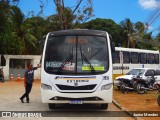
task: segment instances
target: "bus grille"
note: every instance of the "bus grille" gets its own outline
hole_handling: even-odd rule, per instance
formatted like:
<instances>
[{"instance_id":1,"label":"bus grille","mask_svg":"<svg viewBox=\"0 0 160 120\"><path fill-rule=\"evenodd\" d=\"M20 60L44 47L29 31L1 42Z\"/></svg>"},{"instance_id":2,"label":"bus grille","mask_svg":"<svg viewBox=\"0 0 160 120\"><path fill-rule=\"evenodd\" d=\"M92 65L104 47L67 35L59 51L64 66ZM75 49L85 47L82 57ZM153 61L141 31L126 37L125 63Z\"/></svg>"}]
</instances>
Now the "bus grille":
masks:
<instances>
[{"instance_id":1,"label":"bus grille","mask_svg":"<svg viewBox=\"0 0 160 120\"><path fill-rule=\"evenodd\" d=\"M74 98L62 97L56 96L52 98L49 100L78 100L89 101L102 100L101 98L97 97L90 97L78 98ZM57 99L55 99L55 98L56 98Z\"/></svg>"},{"instance_id":2,"label":"bus grille","mask_svg":"<svg viewBox=\"0 0 160 120\"><path fill-rule=\"evenodd\" d=\"M69 86L56 84L57 87L61 90L93 90L95 88L96 84L83 86Z\"/></svg>"}]
</instances>

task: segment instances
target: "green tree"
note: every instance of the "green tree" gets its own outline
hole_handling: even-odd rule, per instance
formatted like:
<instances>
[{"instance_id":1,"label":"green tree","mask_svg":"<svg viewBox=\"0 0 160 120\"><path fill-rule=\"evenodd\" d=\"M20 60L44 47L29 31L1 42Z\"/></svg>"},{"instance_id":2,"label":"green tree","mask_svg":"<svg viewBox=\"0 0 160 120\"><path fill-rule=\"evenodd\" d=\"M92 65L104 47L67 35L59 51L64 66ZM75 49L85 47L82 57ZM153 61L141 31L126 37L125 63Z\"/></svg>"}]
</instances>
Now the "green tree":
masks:
<instances>
[{"instance_id":1,"label":"green tree","mask_svg":"<svg viewBox=\"0 0 160 120\"><path fill-rule=\"evenodd\" d=\"M26 18L28 19L24 20L23 26L24 26L27 32L26 34L28 37L27 39L26 37L26 42L27 42L26 46L26 50L25 53L32 54L30 53L35 54L40 54L40 46L36 47L34 46L37 45L39 39L44 35L48 33L47 28L47 24L46 26L47 22L43 19L45 18L39 17L32 17L30 18ZM30 40L32 41L29 41Z\"/></svg>"},{"instance_id":2,"label":"green tree","mask_svg":"<svg viewBox=\"0 0 160 120\"><path fill-rule=\"evenodd\" d=\"M160 34L159 32L155 38L155 44L154 49L159 50L160 50Z\"/></svg>"},{"instance_id":3,"label":"green tree","mask_svg":"<svg viewBox=\"0 0 160 120\"><path fill-rule=\"evenodd\" d=\"M67 7L68 8L64 8L65 10L65 16L66 14L65 19L65 23L63 24L61 24L61 21L59 19L59 15L57 14L52 15L48 17L47 18L46 20L48 24L48 29L51 29L51 31L58 30L67 29L71 28L73 23L76 16L72 15L72 10L71 9Z\"/></svg>"},{"instance_id":4,"label":"green tree","mask_svg":"<svg viewBox=\"0 0 160 120\"><path fill-rule=\"evenodd\" d=\"M129 48L130 47L135 48L136 44L136 42L133 36L134 31L135 33L134 29L133 24L130 20L131 19L125 19L124 21L120 22L120 26L123 28L124 35L125 33L125 38L128 38L124 40L126 41L124 41L126 45L126 42L128 44L126 46Z\"/></svg>"},{"instance_id":5,"label":"green tree","mask_svg":"<svg viewBox=\"0 0 160 120\"><path fill-rule=\"evenodd\" d=\"M59 25L61 29L68 29L72 27L71 25L72 25L73 20L77 22L84 22L88 20L89 19L94 16L93 13L92 0L77 0L77 1L74 8L72 7L66 7L65 5L65 1L63 0L53 0L56 7L58 22L59 20ZM82 5L83 1L87 1L87 4ZM84 7L81 7L82 6Z\"/></svg>"},{"instance_id":6,"label":"green tree","mask_svg":"<svg viewBox=\"0 0 160 120\"><path fill-rule=\"evenodd\" d=\"M136 47L139 48L144 48L144 44L145 44L144 40L145 34L145 25L141 22L139 21L135 23L134 26L134 32L132 36L134 37L136 43Z\"/></svg>"},{"instance_id":7,"label":"green tree","mask_svg":"<svg viewBox=\"0 0 160 120\"><path fill-rule=\"evenodd\" d=\"M11 20L10 11L10 6L9 1L3 0L1 1L0 2L0 19L1 17L0 22L0 53L3 54L20 54L21 50L22 49L21 44L12 33L13 27Z\"/></svg>"},{"instance_id":8,"label":"green tree","mask_svg":"<svg viewBox=\"0 0 160 120\"><path fill-rule=\"evenodd\" d=\"M95 19L90 21L83 24L82 27L82 28L87 29L101 30L106 31L111 35L112 35L113 40L117 45L122 43L124 35L123 34L123 29L117 24L112 20L110 19L105 19L97 18Z\"/></svg>"},{"instance_id":9,"label":"green tree","mask_svg":"<svg viewBox=\"0 0 160 120\"><path fill-rule=\"evenodd\" d=\"M134 35L136 42L136 46L137 48L146 49L155 49L154 45L155 47L155 40L153 40L152 33L146 33L145 28L145 27L144 23L140 22L136 22L134 25L135 32Z\"/></svg>"},{"instance_id":10,"label":"green tree","mask_svg":"<svg viewBox=\"0 0 160 120\"><path fill-rule=\"evenodd\" d=\"M36 41L38 41L36 37L33 33L32 30L35 27L31 25L29 25L25 22L25 18L23 14L19 8L15 6L12 6L10 7L11 11L11 20L14 28L12 32L18 41L19 40L21 43L21 45L23 49L22 50L22 54L34 54L34 50L33 53L30 53L30 50L36 47L35 46Z\"/></svg>"},{"instance_id":11,"label":"green tree","mask_svg":"<svg viewBox=\"0 0 160 120\"><path fill-rule=\"evenodd\" d=\"M53 31L61 30L61 29L59 25L60 24L58 19L58 15L57 14L49 16L46 18L46 24L47 22L46 29L48 32Z\"/></svg>"},{"instance_id":12,"label":"green tree","mask_svg":"<svg viewBox=\"0 0 160 120\"><path fill-rule=\"evenodd\" d=\"M143 23L139 21L135 23L134 26L135 31L137 35L141 38L143 38L143 37L145 33L145 27L144 23Z\"/></svg>"}]
</instances>

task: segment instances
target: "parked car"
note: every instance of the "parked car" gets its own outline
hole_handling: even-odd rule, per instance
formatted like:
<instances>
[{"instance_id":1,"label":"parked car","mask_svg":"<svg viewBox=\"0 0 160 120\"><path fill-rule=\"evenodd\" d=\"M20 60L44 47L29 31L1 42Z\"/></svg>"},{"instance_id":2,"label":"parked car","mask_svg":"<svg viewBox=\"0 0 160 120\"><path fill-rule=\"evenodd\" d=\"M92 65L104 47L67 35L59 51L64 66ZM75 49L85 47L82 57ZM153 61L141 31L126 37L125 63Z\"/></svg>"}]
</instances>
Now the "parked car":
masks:
<instances>
[{"instance_id":1,"label":"parked car","mask_svg":"<svg viewBox=\"0 0 160 120\"><path fill-rule=\"evenodd\" d=\"M134 69L133 69L130 71L125 75L120 76L115 78L114 83L114 85L118 87L119 91L120 89L120 87L122 83L123 78L124 79L131 80L136 77L139 77L143 79L147 79L147 78L152 76L149 74L152 74L154 70L155 75L153 76L155 76L155 80L158 80L156 81L160 80L160 70L159 69L147 68L136 68Z\"/></svg>"}]
</instances>

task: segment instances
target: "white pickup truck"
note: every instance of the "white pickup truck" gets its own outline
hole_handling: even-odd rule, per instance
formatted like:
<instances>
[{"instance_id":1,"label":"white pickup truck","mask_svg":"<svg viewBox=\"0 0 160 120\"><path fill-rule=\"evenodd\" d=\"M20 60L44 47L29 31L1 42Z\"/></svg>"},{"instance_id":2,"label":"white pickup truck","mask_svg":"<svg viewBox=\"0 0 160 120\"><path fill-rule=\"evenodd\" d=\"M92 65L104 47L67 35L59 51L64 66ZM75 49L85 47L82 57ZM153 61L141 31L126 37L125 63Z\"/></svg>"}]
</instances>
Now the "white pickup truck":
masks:
<instances>
[{"instance_id":1,"label":"white pickup truck","mask_svg":"<svg viewBox=\"0 0 160 120\"><path fill-rule=\"evenodd\" d=\"M123 79L121 78L132 80L132 78L138 76L142 78L142 79L146 79L146 78L151 76L152 71L154 71L155 75L154 73L155 79L156 81L160 81L160 69L146 68L136 68L134 69L133 69L130 71L125 75L120 76L115 78L114 82L114 86L115 86L119 87L117 88L120 89L120 83L119 79Z\"/></svg>"}]
</instances>

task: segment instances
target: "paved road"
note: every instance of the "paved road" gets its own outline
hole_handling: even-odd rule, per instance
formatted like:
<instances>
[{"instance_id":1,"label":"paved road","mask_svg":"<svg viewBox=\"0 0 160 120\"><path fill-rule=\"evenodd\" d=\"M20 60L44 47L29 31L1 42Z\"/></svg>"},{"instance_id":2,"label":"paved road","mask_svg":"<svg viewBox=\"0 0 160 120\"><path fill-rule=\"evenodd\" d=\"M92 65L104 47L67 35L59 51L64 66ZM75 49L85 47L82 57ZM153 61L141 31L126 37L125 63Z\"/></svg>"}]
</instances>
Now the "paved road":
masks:
<instances>
[{"instance_id":1,"label":"paved road","mask_svg":"<svg viewBox=\"0 0 160 120\"><path fill-rule=\"evenodd\" d=\"M116 117L122 115L127 115L118 108L112 103L113 104L109 104L108 110L103 110L99 109L99 105L70 105L66 104L62 105L57 105L57 108L53 110L51 110L48 108L48 104L45 104L41 102L40 87L40 83L37 81L36 81L33 86L32 93L31 91L30 98L30 103L21 103L19 99L24 92L24 87L22 82L19 83L15 82L10 82L0 83L0 111L25 111L34 111L34 112L38 111L42 111L42 116L48 116L47 118L29 118L32 119L40 120L43 119L53 119L51 118L53 117L57 119L55 120L62 120L63 117L63 120L82 119L82 118L88 120L105 120L106 118L110 120L124 120L124 119L128 120L132 120L134 118L128 117ZM4 119L8 120L10 118L0 118L0 119ZM119 111L120 112L115 112L115 111ZM52 117L50 117L49 116L53 116ZM19 118L17 119L22 119L20 118Z\"/></svg>"}]
</instances>

